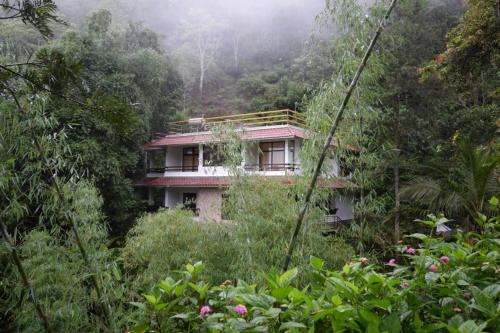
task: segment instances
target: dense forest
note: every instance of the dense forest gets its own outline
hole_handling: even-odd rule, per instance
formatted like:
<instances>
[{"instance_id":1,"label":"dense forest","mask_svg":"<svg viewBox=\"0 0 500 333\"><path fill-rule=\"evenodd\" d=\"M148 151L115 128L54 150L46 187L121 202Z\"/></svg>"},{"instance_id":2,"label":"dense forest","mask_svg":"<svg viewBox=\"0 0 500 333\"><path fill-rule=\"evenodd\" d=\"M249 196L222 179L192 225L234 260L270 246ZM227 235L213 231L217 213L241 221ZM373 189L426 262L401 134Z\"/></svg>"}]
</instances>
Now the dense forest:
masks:
<instances>
[{"instance_id":1,"label":"dense forest","mask_svg":"<svg viewBox=\"0 0 500 333\"><path fill-rule=\"evenodd\" d=\"M496 0L424 0L364 1L350 0L272 1L184 0L156 1L0 0L0 214L1 232L0 328L6 332L309 332L496 332L500 324L499 149L500 107L500 3ZM144 174L144 144L166 130L168 122L190 118L264 111L290 108L303 116L309 134L300 153L302 172L291 186L260 177L235 175L226 192L225 213L230 223L199 222L188 209L174 208L148 212L147 197L134 185ZM354 219L348 224L326 234L321 226L330 198L348 195L353 198ZM316 186L317 174L325 174L324 156L337 159L351 175L346 190ZM228 142L221 153L230 168L241 165L241 141L232 137L231 129L221 129ZM282 269L287 252L292 260Z\"/></svg>"}]
</instances>

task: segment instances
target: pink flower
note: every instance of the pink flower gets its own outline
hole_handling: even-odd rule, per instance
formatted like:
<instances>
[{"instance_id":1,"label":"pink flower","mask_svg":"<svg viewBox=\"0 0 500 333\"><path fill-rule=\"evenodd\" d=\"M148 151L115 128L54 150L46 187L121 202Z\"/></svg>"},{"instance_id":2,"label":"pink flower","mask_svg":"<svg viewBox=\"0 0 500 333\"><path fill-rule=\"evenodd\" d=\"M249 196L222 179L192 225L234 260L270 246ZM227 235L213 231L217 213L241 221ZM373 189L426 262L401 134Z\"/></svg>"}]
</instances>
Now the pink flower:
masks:
<instances>
[{"instance_id":1,"label":"pink flower","mask_svg":"<svg viewBox=\"0 0 500 333\"><path fill-rule=\"evenodd\" d=\"M247 309L244 305L240 304L238 304L234 309L236 313L237 313L241 316L246 316L248 314L248 310Z\"/></svg>"},{"instance_id":2,"label":"pink flower","mask_svg":"<svg viewBox=\"0 0 500 333\"><path fill-rule=\"evenodd\" d=\"M387 264L388 265L394 267L396 266L396 259L393 258L389 260Z\"/></svg>"},{"instance_id":3,"label":"pink flower","mask_svg":"<svg viewBox=\"0 0 500 333\"><path fill-rule=\"evenodd\" d=\"M203 316L204 316L211 312L211 308L208 306L203 306L200 310L200 315Z\"/></svg>"},{"instance_id":4,"label":"pink flower","mask_svg":"<svg viewBox=\"0 0 500 333\"><path fill-rule=\"evenodd\" d=\"M409 288L409 283L405 281L403 281L400 285L400 286L402 289L406 289Z\"/></svg>"},{"instance_id":5,"label":"pink flower","mask_svg":"<svg viewBox=\"0 0 500 333\"><path fill-rule=\"evenodd\" d=\"M433 264L432 263L429 267L428 265L428 270L432 272L436 272L437 270L437 266Z\"/></svg>"},{"instance_id":6,"label":"pink flower","mask_svg":"<svg viewBox=\"0 0 500 333\"><path fill-rule=\"evenodd\" d=\"M416 253L416 249L412 248L413 247L409 247L406 249L406 253L412 255L414 255Z\"/></svg>"},{"instance_id":7,"label":"pink flower","mask_svg":"<svg viewBox=\"0 0 500 333\"><path fill-rule=\"evenodd\" d=\"M446 264L449 262L449 257L445 256L441 256L439 260L441 263Z\"/></svg>"},{"instance_id":8,"label":"pink flower","mask_svg":"<svg viewBox=\"0 0 500 333\"><path fill-rule=\"evenodd\" d=\"M368 263L368 258L364 257L361 257L360 260L361 264L365 265L366 264Z\"/></svg>"},{"instance_id":9,"label":"pink flower","mask_svg":"<svg viewBox=\"0 0 500 333\"><path fill-rule=\"evenodd\" d=\"M459 313L463 311L458 307L454 307L453 310L455 313Z\"/></svg>"}]
</instances>

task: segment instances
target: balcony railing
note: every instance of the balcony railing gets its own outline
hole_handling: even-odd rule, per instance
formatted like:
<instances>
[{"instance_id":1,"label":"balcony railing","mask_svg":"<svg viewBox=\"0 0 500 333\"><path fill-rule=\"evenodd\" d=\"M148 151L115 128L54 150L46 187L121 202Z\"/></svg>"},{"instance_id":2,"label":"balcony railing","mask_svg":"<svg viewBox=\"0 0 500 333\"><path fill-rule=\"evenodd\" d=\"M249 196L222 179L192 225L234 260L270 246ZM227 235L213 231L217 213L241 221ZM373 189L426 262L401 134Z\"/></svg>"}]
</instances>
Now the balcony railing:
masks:
<instances>
[{"instance_id":1,"label":"balcony railing","mask_svg":"<svg viewBox=\"0 0 500 333\"><path fill-rule=\"evenodd\" d=\"M282 164L246 164L244 167L246 171L286 171L286 170L290 171L294 171L298 169L299 165L298 164L284 163Z\"/></svg>"},{"instance_id":2,"label":"balcony railing","mask_svg":"<svg viewBox=\"0 0 500 333\"><path fill-rule=\"evenodd\" d=\"M300 168L300 164L286 163L281 164L248 164L244 165L245 171L295 171ZM147 173L153 173L176 172L198 172L198 165L193 166L178 166L156 167L146 169Z\"/></svg>"},{"instance_id":3,"label":"balcony railing","mask_svg":"<svg viewBox=\"0 0 500 333\"><path fill-rule=\"evenodd\" d=\"M195 166L172 166L153 168L149 168L147 169L147 173L154 173L175 172L197 172L198 170L198 165L193 165Z\"/></svg>"},{"instance_id":4,"label":"balcony railing","mask_svg":"<svg viewBox=\"0 0 500 333\"><path fill-rule=\"evenodd\" d=\"M246 127L253 126L284 125L292 125L300 127L305 127L305 121L304 116L301 112L285 109L283 110L278 110L257 112L224 116L208 117L194 118L184 121L171 122L167 124L167 130L168 134L175 134L202 131L208 131L219 125L223 125L227 124Z\"/></svg>"}]
</instances>

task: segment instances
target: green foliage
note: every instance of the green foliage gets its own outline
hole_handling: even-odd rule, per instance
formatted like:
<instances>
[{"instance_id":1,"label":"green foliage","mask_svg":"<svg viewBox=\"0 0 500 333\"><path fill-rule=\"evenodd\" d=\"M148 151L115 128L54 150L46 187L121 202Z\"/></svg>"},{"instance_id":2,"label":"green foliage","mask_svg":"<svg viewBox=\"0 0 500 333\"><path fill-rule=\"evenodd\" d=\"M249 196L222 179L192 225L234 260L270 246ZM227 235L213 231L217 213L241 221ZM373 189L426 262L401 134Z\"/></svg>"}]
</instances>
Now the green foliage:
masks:
<instances>
[{"instance_id":1,"label":"green foliage","mask_svg":"<svg viewBox=\"0 0 500 333\"><path fill-rule=\"evenodd\" d=\"M451 161L441 161L428 167L433 173L433 178L422 177L414 179L401 190L403 198L414 205L419 204L431 210L444 212L450 216L460 219L467 219L471 220L479 214L484 213L488 210L487 198L499 192L500 188L495 173L500 161L498 154L494 147L479 147L475 148L467 141L461 141L458 146L457 156Z\"/></svg>"},{"instance_id":2,"label":"green foliage","mask_svg":"<svg viewBox=\"0 0 500 333\"><path fill-rule=\"evenodd\" d=\"M178 209L162 210L152 215L145 215L138 220L136 225L128 233L127 240L121 254L126 272L131 276L134 289L141 290L147 289L155 282L182 265L186 262L203 260L206 264L205 277L214 283L221 282L233 273L230 268L234 260L238 260L237 249L231 239L231 226L212 223L201 223L194 220L192 214L186 211Z\"/></svg>"},{"instance_id":3,"label":"green foliage","mask_svg":"<svg viewBox=\"0 0 500 333\"><path fill-rule=\"evenodd\" d=\"M47 37L52 35L52 31L49 25L52 23L61 23L63 22L56 14L57 7L53 0L17 0L15 1L5 0L0 1L0 8L3 13L2 19L21 19L24 24L28 23L35 27L41 34Z\"/></svg>"},{"instance_id":4,"label":"green foliage","mask_svg":"<svg viewBox=\"0 0 500 333\"><path fill-rule=\"evenodd\" d=\"M240 280L234 285L229 281L219 286L211 286L199 279L204 265L200 262L187 265L185 271L179 272L177 279L167 277L148 293L144 294L144 302L134 304L142 315L131 321L136 323L131 332L147 332L196 330L203 332L318 332L333 331L356 332L495 332L500 322L500 314L497 306L500 296L497 276L500 262L498 236L498 216L489 219L483 217L485 231L483 235L473 234L459 235L457 242L445 243L440 239L420 234L409 235L409 240L417 238L419 245L417 251L405 244L398 247L399 256L384 267L371 264L368 259L362 257L345 265L340 272L325 269L323 260L311 255L307 287L301 289L295 281L299 271L296 267L282 274L264 273L265 283L251 286ZM428 220L422 221L433 228L448 220L430 215Z\"/></svg>"},{"instance_id":5,"label":"green foliage","mask_svg":"<svg viewBox=\"0 0 500 333\"><path fill-rule=\"evenodd\" d=\"M35 295L42 307L54 332L85 331L106 331L106 327L96 309L101 301L97 299L90 283L91 276L73 236L65 233L66 226L41 227L18 235L23 238L18 248L25 270L29 277L34 289ZM91 249L88 259L97 270L109 272L98 276L105 297L108 301L121 299L123 291L120 287L120 274L113 274L119 271L111 250L107 246L107 230L103 227L101 210L102 202L93 185L83 182L66 192L71 198L71 206L66 208L72 210L72 217L80 232L82 244ZM6 261L4 268L4 278L0 291L1 298L0 306L13 331L32 332L41 332L43 328L26 293L25 287L18 278L18 273L10 262ZM113 312L113 320L120 321L120 307L117 302ZM3 261L7 259L4 245L2 243L0 252Z\"/></svg>"},{"instance_id":6,"label":"green foliage","mask_svg":"<svg viewBox=\"0 0 500 333\"><path fill-rule=\"evenodd\" d=\"M297 204L293 197L293 191L276 182L270 185L268 180L253 179L236 185L228 190L223 209L230 220L221 224L200 222L193 219L192 215L184 211L175 209L163 210L156 214L143 216L129 234L122 255L127 272L132 275L136 289L142 290L186 262L204 261L206 265L203 277L212 283L220 283L227 279L244 278L248 281L257 281L262 279L256 272L277 270L281 264L290 238L292 227L297 209ZM352 250L342 240L323 236L317 223L319 214L313 210L310 216L309 226L305 230L293 261L299 268L307 265L309 255L313 254L324 257L329 268L340 267L352 254Z\"/></svg>"}]
</instances>

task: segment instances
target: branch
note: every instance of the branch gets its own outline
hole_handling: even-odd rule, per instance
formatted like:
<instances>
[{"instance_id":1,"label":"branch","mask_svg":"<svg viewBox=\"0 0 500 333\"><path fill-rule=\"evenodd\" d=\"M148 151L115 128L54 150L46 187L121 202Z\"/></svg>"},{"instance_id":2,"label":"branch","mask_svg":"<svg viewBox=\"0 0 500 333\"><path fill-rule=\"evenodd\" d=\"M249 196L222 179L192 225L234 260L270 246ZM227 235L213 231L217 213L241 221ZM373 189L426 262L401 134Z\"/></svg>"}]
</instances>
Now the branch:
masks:
<instances>
[{"instance_id":1,"label":"branch","mask_svg":"<svg viewBox=\"0 0 500 333\"><path fill-rule=\"evenodd\" d=\"M0 225L2 236L6 245L7 250L9 251L11 255L15 265L20 273L23 284L28 289L29 293L29 297L34 306L38 316L42 322L45 330L47 333L51 333L52 331L50 328L48 320L40 305L37 300L35 295L34 290L28 278L18 254L16 249L11 239L6 226L4 222L0 220Z\"/></svg>"},{"instance_id":2,"label":"branch","mask_svg":"<svg viewBox=\"0 0 500 333\"><path fill-rule=\"evenodd\" d=\"M398 0L392 0L392 1L383 19L380 21L379 26L375 33L353 78L342 102L337 112L334 122L331 127L329 134L323 146L321 154L305 197L304 204L300 212L296 222L296 226L290 243L283 267L283 272L287 271L297 240L299 232L309 205L311 197L315 187L326 155L339 124L352 94L365 67L375 45L384 28L385 24L389 17L397 1Z\"/></svg>"},{"instance_id":3,"label":"branch","mask_svg":"<svg viewBox=\"0 0 500 333\"><path fill-rule=\"evenodd\" d=\"M83 245L76 225L72 218L71 218L65 214L66 217L75 238L78 248L87 267L91 273L92 281L95 290L100 303L102 300L102 292L100 286L100 282L97 277L97 273L94 269L90 261L86 250ZM31 131L32 137L35 145L45 165L53 176L57 173L53 170L52 165L48 160L38 138L33 131ZM110 331L115 331L114 323L110 314L108 301L106 304L99 304L104 314L106 320L113 330ZM63 191L57 182L53 178L52 184L60 201L64 203L64 196ZM11 94L19 110L24 114L25 112L14 93L3 81L2 83Z\"/></svg>"}]
</instances>

